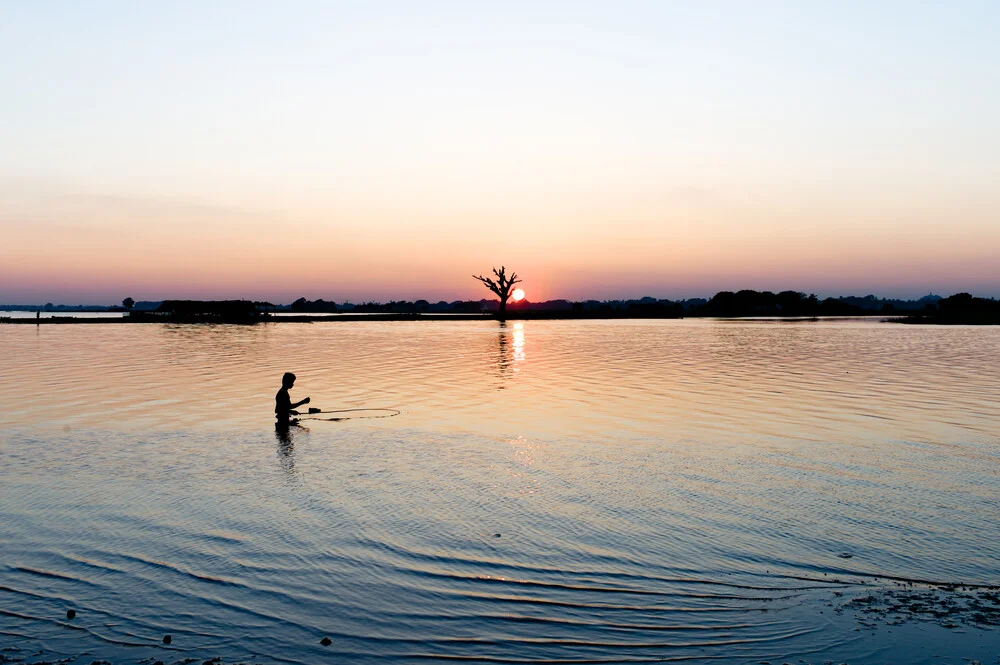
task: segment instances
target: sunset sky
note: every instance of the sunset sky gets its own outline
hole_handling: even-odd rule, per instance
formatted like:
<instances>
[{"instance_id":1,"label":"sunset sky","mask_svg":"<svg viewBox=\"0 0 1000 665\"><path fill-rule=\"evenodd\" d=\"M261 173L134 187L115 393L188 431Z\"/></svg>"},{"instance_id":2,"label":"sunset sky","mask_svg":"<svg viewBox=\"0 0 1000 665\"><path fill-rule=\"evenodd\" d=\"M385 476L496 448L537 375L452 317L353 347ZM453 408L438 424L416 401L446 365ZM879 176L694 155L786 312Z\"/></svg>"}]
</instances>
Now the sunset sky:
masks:
<instances>
[{"instance_id":1,"label":"sunset sky","mask_svg":"<svg viewBox=\"0 0 1000 665\"><path fill-rule=\"evenodd\" d=\"M519 273L529 300L556 298L696 297L724 289L797 289L827 295L915 296L962 291L1000 297L1000 2L763 2L573 1L435 2L37 2L0 5L0 303L115 303L124 298L255 298L287 303L301 296L336 300L465 299L489 295L469 276L503 264Z\"/></svg>"}]
</instances>

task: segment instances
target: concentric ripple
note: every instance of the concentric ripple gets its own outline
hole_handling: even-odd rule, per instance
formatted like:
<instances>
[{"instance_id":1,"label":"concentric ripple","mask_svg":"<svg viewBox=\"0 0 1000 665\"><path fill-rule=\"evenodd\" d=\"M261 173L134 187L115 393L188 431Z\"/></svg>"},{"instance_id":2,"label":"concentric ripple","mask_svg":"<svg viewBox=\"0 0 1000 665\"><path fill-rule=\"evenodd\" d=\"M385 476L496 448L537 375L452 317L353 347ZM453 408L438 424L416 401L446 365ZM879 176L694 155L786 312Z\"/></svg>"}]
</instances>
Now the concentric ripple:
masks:
<instances>
[{"instance_id":1,"label":"concentric ripple","mask_svg":"<svg viewBox=\"0 0 1000 665\"><path fill-rule=\"evenodd\" d=\"M259 326L0 326L0 388L9 398L0 415L0 662L175 663L220 659L224 663L427 662L531 663L762 662L934 663L965 658L991 662L1000 651L1000 573L1000 404L996 391L1000 331L990 328L895 326L868 320L783 323L748 321L458 322L274 324ZM283 433L272 425L273 398L285 370L298 374L293 399L309 395L318 409L398 409L397 417L311 422Z\"/></svg>"}]
</instances>

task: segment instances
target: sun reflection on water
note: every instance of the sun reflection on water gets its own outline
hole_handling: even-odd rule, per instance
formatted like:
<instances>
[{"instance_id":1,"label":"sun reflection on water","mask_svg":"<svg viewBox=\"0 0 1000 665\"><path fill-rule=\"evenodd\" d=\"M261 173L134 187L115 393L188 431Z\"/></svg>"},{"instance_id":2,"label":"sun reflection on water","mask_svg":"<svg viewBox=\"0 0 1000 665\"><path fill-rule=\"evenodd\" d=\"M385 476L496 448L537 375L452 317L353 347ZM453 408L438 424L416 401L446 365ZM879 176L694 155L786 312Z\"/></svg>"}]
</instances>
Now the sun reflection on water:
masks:
<instances>
[{"instance_id":1,"label":"sun reflection on water","mask_svg":"<svg viewBox=\"0 0 1000 665\"><path fill-rule=\"evenodd\" d=\"M515 362L520 362L525 360L525 339L524 324L519 322L514 324L513 333L513 356ZM514 371L516 372L520 370L515 366Z\"/></svg>"}]
</instances>

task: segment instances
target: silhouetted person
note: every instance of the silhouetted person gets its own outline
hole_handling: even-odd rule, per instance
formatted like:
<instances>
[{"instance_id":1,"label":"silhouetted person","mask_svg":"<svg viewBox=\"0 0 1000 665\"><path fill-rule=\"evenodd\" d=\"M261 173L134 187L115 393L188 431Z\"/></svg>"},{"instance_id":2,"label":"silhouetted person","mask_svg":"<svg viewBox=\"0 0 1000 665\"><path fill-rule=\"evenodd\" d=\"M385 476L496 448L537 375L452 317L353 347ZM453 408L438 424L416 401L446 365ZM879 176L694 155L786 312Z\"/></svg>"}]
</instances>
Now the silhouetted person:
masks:
<instances>
[{"instance_id":1,"label":"silhouetted person","mask_svg":"<svg viewBox=\"0 0 1000 665\"><path fill-rule=\"evenodd\" d=\"M298 421L292 420L290 416L299 414L295 409L299 406L310 403L310 398L308 397L294 404L291 401L288 391L293 387L296 377L293 373L287 372L282 376L282 386L275 396L275 412L278 425L287 425Z\"/></svg>"}]
</instances>

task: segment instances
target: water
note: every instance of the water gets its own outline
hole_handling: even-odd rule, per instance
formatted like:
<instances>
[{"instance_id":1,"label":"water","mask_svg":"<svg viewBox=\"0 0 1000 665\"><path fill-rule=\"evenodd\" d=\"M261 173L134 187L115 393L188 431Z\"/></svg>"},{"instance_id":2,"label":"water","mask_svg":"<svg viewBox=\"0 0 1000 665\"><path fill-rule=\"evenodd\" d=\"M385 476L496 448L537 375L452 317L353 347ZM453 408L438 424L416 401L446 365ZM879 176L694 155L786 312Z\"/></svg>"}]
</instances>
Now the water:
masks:
<instances>
[{"instance_id":1,"label":"water","mask_svg":"<svg viewBox=\"0 0 1000 665\"><path fill-rule=\"evenodd\" d=\"M612 321L280 323L250 327L146 325L0 326L0 432L0 646L0 660L137 663L221 657L224 662L663 662L940 663L970 658L992 663L1000 651L999 604L987 589L944 590L910 581L999 585L1000 431L1000 328L897 326L869 321L779 322L775 321ZM403 413L394 418L307 422L284 437L272 427L273 396L289 369L299 376L291 396L323 408L394 407Z\"/></svg>"}]
</instances>

